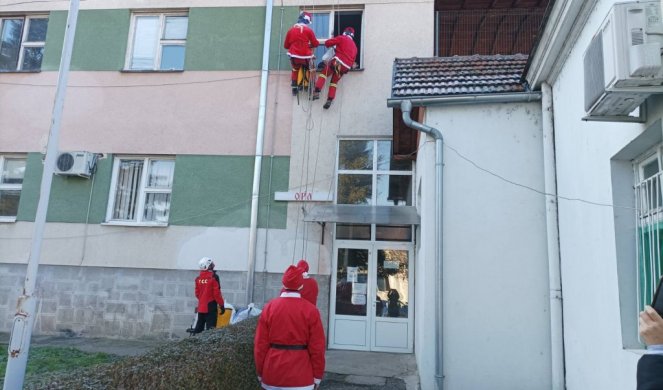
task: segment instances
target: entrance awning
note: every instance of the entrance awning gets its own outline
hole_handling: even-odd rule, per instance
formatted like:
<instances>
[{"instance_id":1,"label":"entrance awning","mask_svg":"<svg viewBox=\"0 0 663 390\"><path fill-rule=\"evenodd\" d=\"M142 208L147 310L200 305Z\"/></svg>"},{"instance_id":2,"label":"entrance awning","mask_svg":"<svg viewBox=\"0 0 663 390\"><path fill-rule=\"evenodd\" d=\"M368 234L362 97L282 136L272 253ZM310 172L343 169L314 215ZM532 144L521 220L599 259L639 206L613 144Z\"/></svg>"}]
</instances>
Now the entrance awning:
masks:
<instances>
[{"instance_id":1,"label":"entrance awning","mask_svg":"<svg viewBox=\"0 0 663 390\"><path fill-rule=\"evenodd\" d=\"M326 222L356 224L402 225L418 225L421 221L414 206L375 206L353 205L317 205L310 210L304 217L304 221L309 222Z\"/></svg>"}]
</instances>

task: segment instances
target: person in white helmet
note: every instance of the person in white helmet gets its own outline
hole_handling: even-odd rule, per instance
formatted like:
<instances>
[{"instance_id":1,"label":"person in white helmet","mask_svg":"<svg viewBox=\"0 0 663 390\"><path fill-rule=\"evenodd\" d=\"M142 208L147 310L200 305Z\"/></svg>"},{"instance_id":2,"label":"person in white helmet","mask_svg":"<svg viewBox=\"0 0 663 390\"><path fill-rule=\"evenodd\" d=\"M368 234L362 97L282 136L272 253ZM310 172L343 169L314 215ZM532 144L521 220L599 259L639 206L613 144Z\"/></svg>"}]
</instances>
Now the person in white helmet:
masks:
<instances>
[{"instance_id":1,"label":"person in white helmet","mask_svg":"<svg viewBox=\"0 0 663 390\"><path fill-rule=\"evenodd\" d=\"M225 311L224 302L218 277L214 271L215 264L210 257L202 257L199 262L200 273L195 282L195 295L198 300L197 313L197 318L193 333L199 333L204 330L216 328L217 316L219 309L223 315Z\"/></svg>"}]
</instances>

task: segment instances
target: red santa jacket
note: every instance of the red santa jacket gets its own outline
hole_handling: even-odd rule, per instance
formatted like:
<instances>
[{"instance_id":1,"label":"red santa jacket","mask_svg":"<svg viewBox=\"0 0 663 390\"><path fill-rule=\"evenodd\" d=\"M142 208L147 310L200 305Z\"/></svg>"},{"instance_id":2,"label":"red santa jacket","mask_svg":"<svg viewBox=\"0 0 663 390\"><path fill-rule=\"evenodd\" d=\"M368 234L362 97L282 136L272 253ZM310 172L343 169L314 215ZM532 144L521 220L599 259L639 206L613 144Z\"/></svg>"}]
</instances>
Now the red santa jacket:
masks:
<instances>
[{"instance_id":1,"label":"red santa jacket","mask_svg":"<svg viewBox=\"0 0 663 390\"><path fill-rule=\"evenodd\" d=\"M198 306L197 311L200 313L208 313L208 304L213 301L216 301L219 306L223 307L224 303L219 284L215 278L213 271L207 270L202 270L195 281L195 295L198 300Z\"/></svg>"},{"instance_id":2,"label":"red santa jacket","mask_svg":"<svg viewBox=\"0 0 663 390\"><path fill-rule=\"evenodd\" d=\"M294 389L301 390L312 389L315 384L320 383L325 369L325 338L319 312L316 307L306 300L301 298L299 292L285 291L279 297L274 299L267 304L260 315L254 342L254 356L257 372L263 385L271 389Z\"/></svg>"},{"instance_id":3,"label":"red santa jacket","mask_svg":"<svg viewBox=\"0 0 663 390\"><path fill-rule=\"evenodd\" d=\"M319 43L312 29L305 24L297 23L287 32L284 43L284 48L288 50L288 56L296 58L310 58L314 56L311 48L318 47Z\"/></svg>"},{"instance_id":4,"label":"red santa jacket","mask_svg":"<svg viewBox=\"0 0 663 390\"><path fill-rule=\"evenodd\" d=\"M307 276L305 276L303 282L303 287L301 291L300 291L302 298L308 301L317 306L318 286L316 279L310 278L307 274L303 274Z\"/></svg>"},{"instance_id":5,"label":"red santa jacket","mask_svg":"<svg viewBox=\"0 0 663 390\"><path fill-rule=\"evenodd\" d=\"M325 46L328 47L335 46L335 54L334 58L345 67L348 69L351 69L355 61L357 53L357 48L352 37L345 35L340 35L333 38L329 39L325 41Z\"/></svg>"}]
</instances>

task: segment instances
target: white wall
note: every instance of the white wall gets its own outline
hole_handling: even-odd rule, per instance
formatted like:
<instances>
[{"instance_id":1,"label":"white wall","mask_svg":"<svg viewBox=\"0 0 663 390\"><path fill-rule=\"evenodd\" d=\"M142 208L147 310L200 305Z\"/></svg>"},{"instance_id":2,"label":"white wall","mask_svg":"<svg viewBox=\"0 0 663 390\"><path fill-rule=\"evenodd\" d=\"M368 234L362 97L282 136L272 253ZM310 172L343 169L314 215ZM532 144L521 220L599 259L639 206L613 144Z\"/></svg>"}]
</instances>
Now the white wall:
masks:
<instances>
[{"instance_id":1,"label":"white wall","mask_svg":"<svg viewBox=\"0 0 663 390\"><path fill-rule=\"evenodd\" d=\"M635 367L640 354L623 350L615 240L615 228L612 208L575 201L561 199L559 203L559 218L564 308L564 326L567 388L571 390L596 389L635 389ZM613 202L609 159L646 128L646 125L621 123L585 122L580 119L585 115L582 90L583 80L583 53L614 1L599 1L553 86L558 188L559 196L609 204ZM650 122L661 117L660 109L649 113ZM635 252L631 258L635 269Z\"/></svg>"},{"instance_id":2,"label":"white wall","mask_svg":"<svg viewBox=\"0 0 663 390\"><path fill-rule=\"evenodd\" d=\"M507 179L543 191L543 171L540 102L524 104L504 104L434 107L427 108L426 124L441 130L445 139L444 155L443 212L444 301L443 348L445 389L551 389L550 344L545 209L544 197L532 190L517 186L479 169L450 149L454 149L479 166ZM423 389L434 389L434 247L434 218L433 214L434 168L433 162L434 142L429 142L422 150L417 163L417 186L422 175L422 236L417 261L417 312L430 314L416 317L417 360Z\"/></svg>"}]
</instances>

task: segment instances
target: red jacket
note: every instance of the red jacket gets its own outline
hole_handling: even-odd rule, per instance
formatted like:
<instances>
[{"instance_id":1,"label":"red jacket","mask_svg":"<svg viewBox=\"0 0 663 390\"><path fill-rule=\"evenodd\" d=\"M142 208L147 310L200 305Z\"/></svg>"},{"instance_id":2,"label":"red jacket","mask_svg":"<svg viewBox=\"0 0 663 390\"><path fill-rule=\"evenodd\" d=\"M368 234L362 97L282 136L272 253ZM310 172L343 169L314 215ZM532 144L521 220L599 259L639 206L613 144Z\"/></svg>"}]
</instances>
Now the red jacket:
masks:
<instances>
[{"instance_id":1,"label":"red jacket","mask_svg":"<svg viewBox=\"0 0 663 390\"><path fill-rule=\"evenodd\" d=\"M329 39L325 41L325 46L328 47L335 46L335 54L334 58L344 66L348 69L352 69L352 67L355 61L357 53L357 49L356 45L354 41L350 36L344 35L340 35L333 38Z\"/></svg>"},{"instance_id":2,"label":"red jacket","mask_svg":"<svg viewBox=\"0 0 663 390\"><path fill-rule=\"evenodd\" d=\"M288 56L296 58L312 58L313 56L312 48L318 47L319 43L312 29L304 24L297 23L287 32L284 43L284 48L288 50Z\"/></svg>"},{"instance_id":3,"label":"red jacket","mask_svg":"<svg viewBox=\"0 0 663 390\"><path fill-rule=\"evenodd\" d=\"M315 306L302 298L298 292L287 291L282 293L280 297L272 300L266 305L260 315L254 342L254 356L257 373L263 385L271 389L286 389L291 388L312 389L314 384L321 381L325 367L325 337L319 312ZM302 349L285 349L281 346L303 346Z\"/></svg>"},{"instance_id":4,"label":"red jacket","mask_svg":"<svg viewBox=\"0 0 663 390\"><path fill-rule=\"evenodd\" d=\"M215 278L213 271L207 270L202 270L195 281L195 295L198 300L198 306L197 311L200 313L208 313L208 304L213 301L216 301L219 306L223 307L224 303L219 284Z\"/></svg>"},{"instance_id":5,"label":"red jacket","mask_svg":"<svg viewBox=\"0 0 663 390\"><path fill-rule=\"evenodd\" d=\"M300 292L302 297L306 300L317 306L318 285L316 280L305 275L303 282L303 287Z\"/></svg>"}]
</instances>

